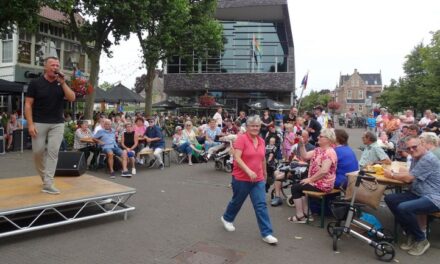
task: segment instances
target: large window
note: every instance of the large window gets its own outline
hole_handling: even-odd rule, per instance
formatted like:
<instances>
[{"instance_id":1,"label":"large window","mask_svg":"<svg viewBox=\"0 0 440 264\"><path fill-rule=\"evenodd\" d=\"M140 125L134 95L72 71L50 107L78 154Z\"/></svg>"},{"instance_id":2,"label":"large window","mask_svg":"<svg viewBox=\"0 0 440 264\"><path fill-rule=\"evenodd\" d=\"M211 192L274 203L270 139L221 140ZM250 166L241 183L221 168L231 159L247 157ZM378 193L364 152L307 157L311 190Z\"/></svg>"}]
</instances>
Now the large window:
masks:
<instances>
[{"instance_id":1,"label":"large window","mask_svg":"<svg viewBox=\"0 0 440 264\"><path fill-rule=\"evenodd\" d=\"M13 43L12 34L7 34L3 40L2 41L2 63L10 63L12 62L13 52Z\"/></svg>"},{"instance_id":2,"label":"large window","mask_svg":"<svg viewBox=\"0 0 440 264\"><path fill-rule=\"evenodd\" d=\"M73 70L73 66L84 70L84 61L81 60L81 49L79 45L74 43L68 42L66 41L64 44L64 69L66 69Z\"/></svg>"},{"instance_id":3,"label":"large window","mask_svg":"<svg viewBox=\"0 0 440 264\"><path fill-rule=\"evenodd\" d=\"M347 99L352 99L352 90L347 90Z\"/></svg>"},{"instance_id":4,"label":"large window","mask_svg":"<svg viewBox=\"0 0 440 264\"><path fill-rule=\"evenodd\" d=\"M19 35L18 55L18 62L22 63L31 64L31 52L32 38L32 34L28 33L23 30L20 30Z\"/></svg>"},{"instance_id":5,"label":"large window","mask_svg":"<svg viewBox=\"0 0 440 264\"><path fill-rule=\"evenodd\" d=\"M173 57L168 60L168 73L198 72L199 73L207 72L212 73L220 72L237 73L260 72L287 72L287 66L288 47L286 30L283 23L273 22L258 22L236 21L222 21L225 42L223 51L208 51L204 57L197 57L193 56L192 68L188 67L188 62L178 57Z\"/></svg>"},{"instance_id":6,"label":"large window","mask_svg":"<svg viewBox=\"0 0 440 264\"><path fill-rule=\"evenodd\" d=\"M35 64L38 65L43 66L44 60L45 58L50 57L55 57L60 58L61 48L61 40L37 34L36 40L35 51Z\"/></svg>"}]
</instances>

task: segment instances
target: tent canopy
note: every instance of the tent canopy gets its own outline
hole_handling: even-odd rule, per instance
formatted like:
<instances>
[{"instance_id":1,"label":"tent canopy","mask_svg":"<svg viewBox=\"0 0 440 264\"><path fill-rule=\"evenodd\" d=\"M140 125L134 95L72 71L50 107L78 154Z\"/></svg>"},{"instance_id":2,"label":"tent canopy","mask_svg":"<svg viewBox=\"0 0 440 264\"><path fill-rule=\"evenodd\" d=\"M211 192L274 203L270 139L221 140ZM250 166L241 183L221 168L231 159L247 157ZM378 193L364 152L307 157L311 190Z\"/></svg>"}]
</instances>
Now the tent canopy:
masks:
<instances>
[{"instance_id":1,"label":"tent canopy","mask_svg":"<svg viewBox=\"0 0 440 264\"><path fill-rule=\"evenodd\" d=\"M288 104L283 103L275 101L271 99L263 99L252 103L248 103L247 105L251 108L255 110L263 110L267 109L272 110L286 110L290 109L290 105Z\"/></svg>"},{"instance_id":2,"label":"tent canopy","mask_svg":"<svg viewBox=\"0 0 440 264\"><path fill-rule=\"evenodd\" d=\"M19 83L8 81L1 79L0 80L0 94L18 94L25 93L27 89L27 85L26 85Z\"/></svg>"},{"instance_id":3,"label":"tent canopy","mask_svg":"<svg viewBox=\"0 0 440 264\"><path fill-rule=\"evenodd\" d=\"M126 102L137 103L144 102L144 98L121 84L117 84L119 85L114 86L108 91L107 92L109 96L112 100L116 100L116 102Z\"/></svg>"},{"instance_id":4,"label":"tent canopy","mask_svg":"<svg viewBox=\"0 0 440 264\"><path fill-rule=\"evenodd\" d=\"M97 103L103 102L110 103L117 103L118 101L110 96L107 91L104 90L98 87L99 88L95 88L95 95L94 102ZM76 102L77 101L85 101L85 98L83 97L81 98L77 98ZM87 98L87 95L86 96Z\"/></svg>"}]
</instances>

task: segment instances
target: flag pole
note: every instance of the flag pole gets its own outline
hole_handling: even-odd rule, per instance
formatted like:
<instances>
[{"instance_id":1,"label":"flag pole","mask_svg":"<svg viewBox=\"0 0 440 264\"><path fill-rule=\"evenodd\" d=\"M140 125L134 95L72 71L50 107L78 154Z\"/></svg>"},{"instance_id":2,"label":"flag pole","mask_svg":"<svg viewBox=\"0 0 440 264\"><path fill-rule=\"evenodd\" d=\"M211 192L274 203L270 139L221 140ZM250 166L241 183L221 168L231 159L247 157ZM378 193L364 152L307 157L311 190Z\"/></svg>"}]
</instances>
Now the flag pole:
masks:
<instances>
[{"instance_id":1,"label":"flag pole","mask_svg":"<svg viewBox=\"0 0 440 264\"><path fill-rule=\"evenodd\" d=\"M307 73L304 77L301 84L302 89L301 92L299 100L297 110L298 108L298 113L300 110L301 104L303 97L303 93L307 85L308 80L308 76L309 72L308 70Z\"/></svg>"},{"instance_id":2,"label":"flag pole","mask_svg":"<svg viewBox=\"0 0 440 264\"><path fill-rule=\"evenodd\" d=\"M303 93L305 89L305 88L303 85L301 92L299 100L297 110L298 108L298 112L300 112L301 103L302 101Z\"/></svg>"}]
</instances>

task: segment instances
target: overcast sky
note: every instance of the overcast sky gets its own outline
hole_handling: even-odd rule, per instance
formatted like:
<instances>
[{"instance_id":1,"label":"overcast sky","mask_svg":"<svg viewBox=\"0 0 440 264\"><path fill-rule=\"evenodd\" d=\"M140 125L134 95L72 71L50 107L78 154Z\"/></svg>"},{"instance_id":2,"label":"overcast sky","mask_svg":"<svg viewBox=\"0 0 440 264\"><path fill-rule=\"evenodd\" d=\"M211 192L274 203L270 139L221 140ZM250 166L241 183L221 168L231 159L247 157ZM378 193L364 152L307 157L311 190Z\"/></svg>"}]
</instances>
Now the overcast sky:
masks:
<instances>
[{"instance_id":1,"label":"overcast sky","mask_svg":"<svg viewBox=\"0 0 440 264\"><path fill-rule=\"evenodd\" d=\"M402 66L406 55L420 42L428 43L431 38L430 31L440 30L440 0L370 0L366 1L352 0L288 0L290 15L295 47L296 83L299 88L302 79L306 72L310 71L307 92L311 90L333 89L338 82L340 73L345 74L352 74L355 68L361 73L375 73L382 72L383 83L387 86L392 78L396 79L403 75ZM113 58L101 57L101 66L100 83L106 81L112 83L120 81L127 87L133 88L136 77L147 72L142 66L140 49L137 38L133 37L129 40L113 48L114 54Z\"/></svg>"}]
</instances>

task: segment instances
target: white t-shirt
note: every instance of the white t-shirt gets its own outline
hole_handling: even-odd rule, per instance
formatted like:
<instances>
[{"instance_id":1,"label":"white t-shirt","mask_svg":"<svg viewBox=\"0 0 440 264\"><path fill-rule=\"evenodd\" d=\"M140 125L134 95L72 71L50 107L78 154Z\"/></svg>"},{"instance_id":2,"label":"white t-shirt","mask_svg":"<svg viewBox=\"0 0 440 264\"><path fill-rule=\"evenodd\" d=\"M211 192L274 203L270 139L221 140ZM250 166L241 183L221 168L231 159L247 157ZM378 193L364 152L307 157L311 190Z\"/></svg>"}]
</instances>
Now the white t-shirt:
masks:
<instances>
[{"instance_id":1,"label":"white t-shirt","mask_svg":"<svg viewBox=\"0 0 440 264\"><path fill-rule=\"evenodd\" d=\"M325 128L325 119L323 114L321 114L321 115L317 117L317 120L320 124L322 128Z\"/></svg>"},{"instance_id":2,"label":"white t-shirt","mask_svg":"<svg viewBox=\"0 0 440 264\"><path fill-rule=\"evenodd\" d=\"M99 124L96 126L95 127L93 133L94 134L96 134L98 131L103 129L101 125Z\"/></svg>"},{"instance_id":3,"label":"white t-shirt","mask_svg":"<svg viewBox=\"0 0 440 264\"><path fill-rule=\"evenodd\" d=\"M213 119L217 122L215 123L219 126L222 126L223 120L221 114L218 112L216 112L213 117Z\"/></svg>"},{"instance_id":4,"label":"white t-shirt","mask_svg":"<svg viewBox=\"0 0 440 264\"><path fill-rule=\"evenodd\" d=\"M419 121L419 126L424 127L426 127L430 122L431 121L430 118L424 117Z\"/></svg>"}]
</instances>

